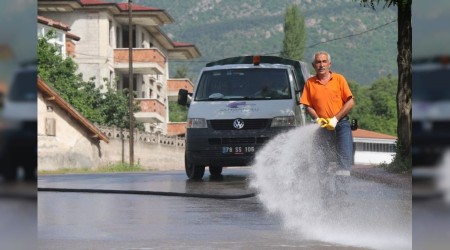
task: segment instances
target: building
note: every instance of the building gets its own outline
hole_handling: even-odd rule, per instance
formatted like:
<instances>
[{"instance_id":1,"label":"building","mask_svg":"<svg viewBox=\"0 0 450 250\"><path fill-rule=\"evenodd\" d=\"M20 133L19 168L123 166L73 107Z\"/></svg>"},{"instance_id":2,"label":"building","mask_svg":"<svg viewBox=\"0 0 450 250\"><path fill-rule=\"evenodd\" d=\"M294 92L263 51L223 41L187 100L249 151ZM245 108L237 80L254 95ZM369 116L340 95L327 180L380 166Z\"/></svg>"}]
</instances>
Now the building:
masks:
<instances>
[{"instance_id":1,"label":"building","mask_svg":"<svg viewBox=\"0 0 450 250\"><path fill-rule=\"evenodd\" d=\"M361 129L356 130L352 131L354 144L355 155L354 160L355 164L371 164L390 163L395 155L395 144L397 139L396 137L367 130Z\"/></svg>"},{"instance_id":2,"label":"building","mask_svg":"<svg viewBox=\"0 0 450 250\"><path fill-rule=\"evenodd\" d=\"M79 42L81 38L69 32L71 30L69 26L61 22L42 16L37 15L38 29L38 36L45 36L52 29L55 33L55 38L49 40L49 42L55 45L59 48L59 53L64 57L68 56L75 57L76 43L78 40Z\"/></svg>"},{"instance_id":3,"label":"building","mask_svg":"<svg viewBox=\"0 0 450 250\"><path fill-rule=\"evenodd\" d=\"M179 78L181 79L169 79L168 82L168 96L169 102L173 102L176 103L178 99L178 92L180 89L184 89L188 90L189 94L193 92L193 83L189 80L191 79L183 79ZM180 135L184 136L184 135L186 131L186 122L169 122L168 124L167 131L167 135L171 136L174 135Z\"/></svg>"},{"instance_id":4,"label":"building","mask_svg":"<svg viewBox=\"0 0 450 250\"><path fill-rule=\"evenodd\" d=\"M82 38L76 45L76 50L73 55L75 61L79 66L79 70L86 80L94 76L96 85L106 91L108 86L117 90L128 89L131 85L136 99L140 104L142 111L135 114L137 120L144 123L146 131L167 134L168 112L168 81L169 75L168 60L190 60L201 56L194 44L172 41L159 27L163 25L173 23L173 18L163 9L132 4L132 26L129 30L128 3L112 3L99 0L64 0L60 1L38 0L38 15L63 22L76 34ZM133 76L131 80L129 76L129 32L132 34Z\"/></svg>"},{"instance_id":5,"label":"building","mask_svg":"<svg viewBox=\"0 0 450 250\"><path fill-rule=\"evenodd\" d=\"M47 170L54 170L63 167L87 167L98 166L102 159L102 144L99 142L109 143L109 138L105 135L95 126L68 103L55 91L39 78L38 80L38 93L37 108L38 126L37 130L38 138L38 166Z\"/></svg>"}]
</instances>

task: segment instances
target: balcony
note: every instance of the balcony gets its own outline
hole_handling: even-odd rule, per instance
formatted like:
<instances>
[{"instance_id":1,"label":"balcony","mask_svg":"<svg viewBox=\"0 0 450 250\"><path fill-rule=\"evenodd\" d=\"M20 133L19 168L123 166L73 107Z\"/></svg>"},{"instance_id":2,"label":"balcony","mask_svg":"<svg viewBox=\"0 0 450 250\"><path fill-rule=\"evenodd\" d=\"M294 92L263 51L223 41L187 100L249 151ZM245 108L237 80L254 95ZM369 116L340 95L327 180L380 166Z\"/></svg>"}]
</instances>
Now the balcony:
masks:
<instances>
[{"instance_id":1,"label":"balcony","mask_svg":"<svg viewBox=\"0 0 450 250\"><path fill-rule=\"evenodd\" d=\"M164 74L165 70L166 58L158 49L140 48L133 48L133 74ZM127 73L129 66L129 48L115 48L114 51L114 68L118 71L122 73Z\"/></svg>"},{"instance_id":2,"label":"balcony","mask_svg":"<svg viewBox=\"0 0 450 250\"><path fill-rule=\"evenodd\" d=\"M135 100L139 102L140 102L141 111L136 113L135 114L136 120L145 123L162 123L166 121L166 108L164 104L160 101L156 99L152 99L136 98Z\"/></svg>"}]
</instances>

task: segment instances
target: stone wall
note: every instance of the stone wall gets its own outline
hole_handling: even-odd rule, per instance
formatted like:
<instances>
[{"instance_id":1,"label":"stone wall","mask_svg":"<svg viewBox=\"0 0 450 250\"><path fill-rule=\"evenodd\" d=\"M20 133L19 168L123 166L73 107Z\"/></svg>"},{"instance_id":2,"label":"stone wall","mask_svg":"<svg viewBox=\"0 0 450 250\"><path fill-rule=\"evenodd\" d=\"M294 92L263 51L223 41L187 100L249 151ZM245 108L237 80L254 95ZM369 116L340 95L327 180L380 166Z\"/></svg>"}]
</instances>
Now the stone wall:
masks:
<instances>
[{"instance_id":1,"label":"stone wall","mask_svg":"<svg viewBox=\"0 0 450 250\"><path fill-rule=\"evenodd\" d=\"M185 142L184 137L172 136L143 132L138 132L134 134L134 163L139 165L146 169L169 170L184 170L184 150ZM106 164L121 162L123 158L125 162L129 162L129 130L123 130L121 133L121 129L98 126L101 131L110 138L109 144L101 142L102 154L100 165L108 165Z\"/></svg>"}]
</instances>

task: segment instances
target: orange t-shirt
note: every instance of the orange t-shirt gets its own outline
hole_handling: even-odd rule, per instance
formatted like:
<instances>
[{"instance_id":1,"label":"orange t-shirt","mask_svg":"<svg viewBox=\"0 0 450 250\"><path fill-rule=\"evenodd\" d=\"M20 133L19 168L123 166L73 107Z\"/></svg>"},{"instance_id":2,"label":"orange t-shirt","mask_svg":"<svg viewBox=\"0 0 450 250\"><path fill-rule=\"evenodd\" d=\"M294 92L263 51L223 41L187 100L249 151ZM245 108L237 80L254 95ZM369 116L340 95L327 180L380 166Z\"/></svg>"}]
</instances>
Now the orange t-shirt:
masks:
<instances>
[{"instance_id":1,"label":"orange t-shirt","mask_svg":"<svg viewBox=\"0 0 450 250\"><path fill-rule=\"evenodd\" d=\"M326 85L321 84L318 80L316 76L314 76L308 79L305 85L300 99L300 103L309 106L314 109L319 117L326 118L330 118L335 116L341 109L346 101L351 97L352 97L352 93L345 78L340 74L331 72L331 77L329 81Z\"/></svg>"}]
</instances>

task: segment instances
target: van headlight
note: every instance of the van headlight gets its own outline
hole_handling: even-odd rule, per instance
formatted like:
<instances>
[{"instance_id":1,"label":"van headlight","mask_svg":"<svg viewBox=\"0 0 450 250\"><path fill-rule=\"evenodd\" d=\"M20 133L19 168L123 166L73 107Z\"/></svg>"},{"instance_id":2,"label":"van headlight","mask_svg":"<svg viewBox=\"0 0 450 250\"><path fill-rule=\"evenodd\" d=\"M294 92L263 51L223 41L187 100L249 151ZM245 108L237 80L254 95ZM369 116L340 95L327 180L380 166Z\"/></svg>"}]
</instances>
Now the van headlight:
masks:
<instances>
[{"instance_id":1,"label":"van headlight","mask_svg":"<svg viewBox=\"0 0 450 250\"><path fill-rule=\"evenodd\" d=\"M203 118L188 118L187 121L186 128L207 128L207 124L205 119Z\"/></svg>"},{"instance_id":2,"label":"van headlight","mask_svg":"<svg viewBox=\"0 0 450 250\"><path fill-rule=\"evenodd\" d=\"M281 117L277 117L273 118L271 125L271 127L280 127L295 126L296 122L295 121L295 117L293 116L279 116Z\"/></svg>"}]
</instances>

